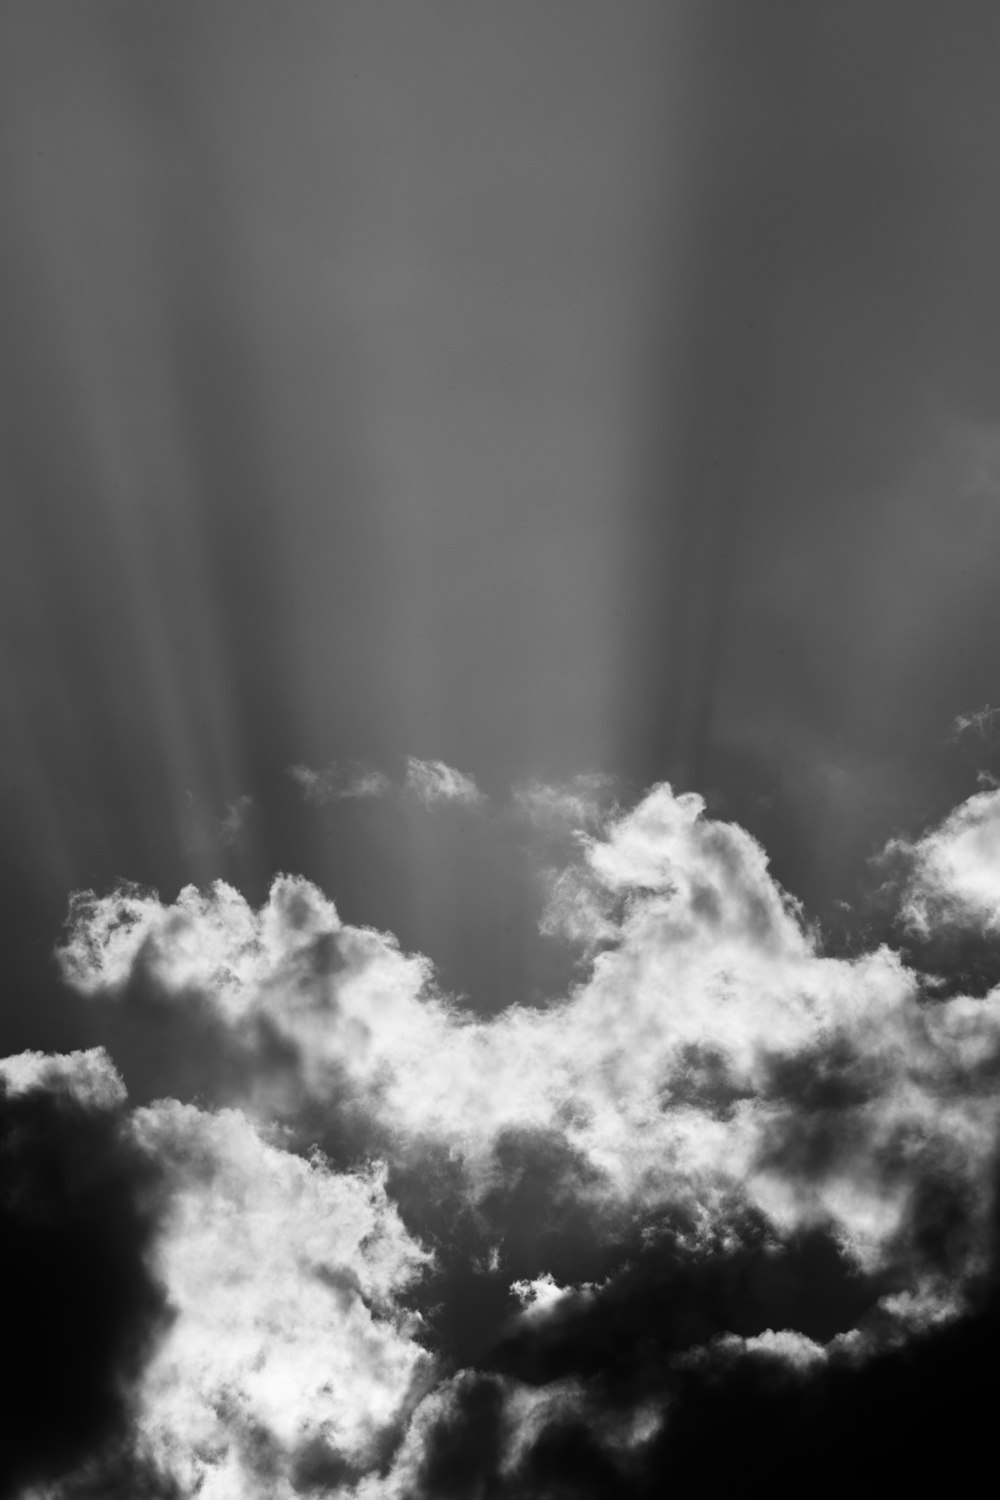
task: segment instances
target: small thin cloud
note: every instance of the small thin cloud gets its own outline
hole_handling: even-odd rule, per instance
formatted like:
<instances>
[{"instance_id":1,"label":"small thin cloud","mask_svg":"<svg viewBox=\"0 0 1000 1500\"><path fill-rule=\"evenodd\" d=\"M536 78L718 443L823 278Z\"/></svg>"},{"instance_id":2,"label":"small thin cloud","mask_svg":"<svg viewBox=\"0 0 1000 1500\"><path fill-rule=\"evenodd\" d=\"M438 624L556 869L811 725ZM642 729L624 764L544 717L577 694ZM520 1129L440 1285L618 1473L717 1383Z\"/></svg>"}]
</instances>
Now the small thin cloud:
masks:
<instances>
[{"instance_id":1,"label":"small thin cloud","mask_svg":"<svg viewBox=\"0 0 1000 1500\"><path fill-rule=\"evenodd\" d=\"M314 769L302 764L296 764L288 768L288 773L299 785L307 801L320 806L339 800L363 800L385 796L391 789L392 784L387 776L376 768L362 764L332 762L322 769Z\"/></svg>"},{"instance_id":2,"label":"small thin cloud","mask_svg":"<svg viewBox=\"0 0 1000 1500\"><path fill-rule=\"evenodd\" d=\"M985 703L981 708L956 716L952 726L951 739L955 741L971 737L977 737L991 745L995 744L1000 733L1000 709Z\"/></svg>"},{"instance_id":3,"label":"small thin cloud","mask_svg":"<svg viewBox=\"0 0 1000 1500\"><path fill-rule=\"evenodd\" d=\"M244 829L250 812L254 804L251 796L243 795L227 805L226 813L219 823L219 830L223 843L228 846L235 843Z\"/></svg>"},{"instance_id":4,"label":"small thin cloud","mask_svg":"<svg viewBox=\"0 0 1000 1500\"><path fill-rule=\"evenodd\" d=\"M514 813L535 825L544 828L594 831L602 826L613 807L613 778L601 772L582 773L559 783L533 779L515 786L511 799Z\"/></svg>"},{"instance_id":5,"label":"small thin cloud","mask_svg":"<svg viewBox=\"0 0 1000 1500\"><path fill-rule=\"evenodd\" d=\"M484 796L471 776L459 771L440 760L424 760L413 757L407 757L404 788L414 794L426 805L444 802L458 803L471 806L484 802Z\"/></svg>"}]
</instances>

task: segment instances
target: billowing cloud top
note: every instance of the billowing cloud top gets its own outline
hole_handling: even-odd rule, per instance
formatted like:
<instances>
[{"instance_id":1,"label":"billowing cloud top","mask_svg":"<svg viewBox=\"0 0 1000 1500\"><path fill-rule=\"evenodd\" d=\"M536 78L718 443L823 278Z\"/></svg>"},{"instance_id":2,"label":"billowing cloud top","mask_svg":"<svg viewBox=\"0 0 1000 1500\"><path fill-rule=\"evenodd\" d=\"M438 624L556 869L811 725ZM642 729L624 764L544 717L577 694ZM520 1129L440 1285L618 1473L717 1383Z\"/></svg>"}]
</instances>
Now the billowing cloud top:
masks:
<instances>
[{"instance_id":1,"label":"billowing cloud top","mask_svg":"<svg viewBox=\"0 0 1000 1500\"><path fill-rule=\"evenodd\" d=\"M903 911L912 928L925 935L944 922L981 928L991 933L1000 932L1000 792L994 789L972 796L949 815L942 824L914 843L896 840L890 848L909 862L910 870Z\"/></svg>"},{"instance_id":2,"label":"billowing cloud top","mask_svg":"<svg viewBox=\"0 0 1000 1500\"><path fill-rule=\"evenodd\" d=\"M932 1002L918 976L887 946L853 959L827 957L796 902L775 883L763 850L742 828L707 818L701 799L658 785L633 808L579 828L563 889L601 917L603 947L572 993L541 1008L514 1004L492 1020L479 1020L438 991L429 961L403 952L389 934L343 924L334 905L306 880L282 875L259 911L221 881L204 894L189 886L172 905L136 888L76 897L60 964L78 991L129 1007L158 1003L178 1019L210 1016L227 1059L225 1096L195 1105L166 1101L132 1115L132 1136L170 1185L154 1264L175 1315L140 1384L134 1426L145 1462L188 1492L210 1497L294 1494L315 1479L322 1493L445 1494L462 1468L462 1432L489 1430L494 1474L516 1494L555 1430L587 1428L620 1487L662 1437L664 1413L710 1370L778 1368L787 1381L856 1368L964 1318L992 1267L1000 1041L1000 991ZM1000 897L992 796L975 797L913 847L904 914L911 921L996 920ZM655 1366L612 1398L605 1366L588 1351L614 1327L624 1350L641 1335L637 1307L661 1319ZM8 1063L12 1075L55 1088L68 1063ZM103 1075L94 1059L72 1063L77 1088Z\"/></svg>"}]
</instances>

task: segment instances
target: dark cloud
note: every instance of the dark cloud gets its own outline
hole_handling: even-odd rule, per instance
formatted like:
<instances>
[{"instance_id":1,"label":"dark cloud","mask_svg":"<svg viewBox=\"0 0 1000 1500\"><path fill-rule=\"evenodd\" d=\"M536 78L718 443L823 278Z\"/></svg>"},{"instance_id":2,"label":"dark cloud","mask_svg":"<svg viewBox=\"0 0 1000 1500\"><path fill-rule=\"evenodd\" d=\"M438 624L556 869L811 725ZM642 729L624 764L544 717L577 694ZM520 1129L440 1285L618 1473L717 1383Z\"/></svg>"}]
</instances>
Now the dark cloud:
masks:
<instances>
[{"instance_id":1,"label":"dark cloud","mask_svg":"<svg viewBox=\"0 0 1000 1500\"><path fill-rule=\"evenodd\" d=\"M827 1230L807 1230L781 1243L760 1216L736 1204L728 1233L713 1249L693 1251L683 1245L683 1231L694 1227L678 1212L672 1224L651 1226L629 1246L621 1246L621 1268L598 1287L567 1295L550 1310L522 1319L485 1359L483 1366L537 1386L575 1376L597 1381L609 1399L625 1400L635 1395L638 1378L665 1377L673 1357L728 1333L751 1339L769 1329L792 1329L821 1344L855 1328L891 1285L885 1276L865 1276L846 1259Z\"/></svg>"},{"instance_id":2,"label":"dark cloud","mask_svg":"<svg viewBox=\"0 0 1000 1500\"><path fill-rule=\"evenodd\" d=\"M10 1496L25 1482L53 1479L129 1439L130 1392L169 1318L165 1295L147 1261L157 1232L162 1186L154 1166L128 1139L121 1109L74 1096L70 1087L42 1080L20 1092L0 1085L0 1286L2 1290L2 1351L6 1389L0 1449L0 1492ZM117 1485L101 1465L98 1487L79 1493L126 1494L127 1482ZM112 1468L135 1477L136 1461L126 1453L111 1459Z\"/></svg>"},{"instance_id":3,"label":"dark cloud","mask_svg":"<svg viewBox=\"0 0 1000 1500\"><path fill-rule=\"evenodd\" d=\"M798 1364L782 1352L780 1338L754 1345L724 1337L677 1358L692 1333L737 1320L747 1329L793 1322L805 1306L826 1308L827 1328L849 1325L869 1305L875 1287L849 1275L830 1242L816 1235L780 1251L755 1245L689 1275L670 1255L654 1257L586 1303L560 1314L497 1351L496 1364L556 1393L547 1416L514 1464L502 1462L505 1382L495 1371L468 1377L429 1439L419 1494L488 1497L492 1500L652 1500L661 1496L760 1492L777 1495L901 1492L905 1486L971 1488L995 1460L992 1437L1000 1314L994 1267L968 1315L898 1347L887 1346L859 1363L848 1348ZM608 1438L615 1421L640 1402L659 1427L638 1453ZM583 1377L574 1389L565 1384L568 1371Z\"/></svg>"}]
</instances>

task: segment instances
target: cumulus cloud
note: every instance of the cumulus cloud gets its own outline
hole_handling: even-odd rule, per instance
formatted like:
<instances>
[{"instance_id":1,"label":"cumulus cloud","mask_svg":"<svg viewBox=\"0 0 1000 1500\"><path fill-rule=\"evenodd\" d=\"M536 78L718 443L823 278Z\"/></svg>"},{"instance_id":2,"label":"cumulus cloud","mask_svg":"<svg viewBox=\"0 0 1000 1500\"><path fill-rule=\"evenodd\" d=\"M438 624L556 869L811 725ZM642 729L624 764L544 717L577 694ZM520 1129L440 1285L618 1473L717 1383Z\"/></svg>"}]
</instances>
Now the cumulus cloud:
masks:
<instances>
[{"instance_id":1,"label":"cumulus cloud","mask_svg":"<svg viewBox=\"0 0 1000 1500\"><path fill-rule=\"evenodd\" d=\"M353 1173L336 1172L318 1151L304 1157L281 1148L238 1110L206 1111L168 1099L127 1114L123 1084L106 1055L95 1050L66 1056L20 1055L0 1063L0 1257L4 1291L4 1355L17 1380L9 1395L0 1462L0 1492L38 1497L199 1495L204 1500L280 1500L320 1486L325 1492L387 1467L412 1407L431 1381L434 1363L420 1340L420 1318L400 1304L401 1294L424 1273L432 1258L406 1229L387 1195L385 1167L375 1162Z\"/></svg>"},{"instance_id":2,"label":"cumulus cloud","mask_svg":"<svg viewBox=\"0 0 1000 1500\"><path fill-rule=\"evenodd\" d=\"M63 1098L87 1109L112 1109L125 1103L126 1093L124 1083L107 1054L101 1047L58 1055L29 1051L0 1060L0 1078L6 1097L15 1098L35 1094L47 1094Z\"/></svg>"},{"instance_id":3,"label":"cumulus cloud","mask_svg":"<svg viewBox=\"0 0 1000 1500\"><path fill-rule=\"evenodd\" d=\"M185 1493L214 1498L292 1496L306 1469L354 1477L375 1465L394 1436L416 1385L429 1369L429 1358L416 1338L417 1320L398 1309L396 1297L423 1269L429 1256L408 1234L386 1196L384 1168L351 1174L335 1173L317 1153L306 1160L266 1141L244 1114L230 1110L212 1114L170 1100L136 1112L132 1131L143 1149L162 1166L170 1185L169 1208L155 1260L175 1318L143 1377L135 1421L145 1455Z\"/></svg>"},{"instance_id":4,"label":"cumulus cloud","mask_svg":"<svg viewBox=\"0 0 1000 1500\"><path fill-rule=\"evenodd\" d=\"M889 848L909 866L902 911L906 922L919 933L926 934L943 923L967 925L995 933L1000 931L1000 790L987 790L970 797L935 828L916 841L895 840Z\"/></svg>"},{"instance_id":5,"label":"cumulus cloud","mask_svg":"<svg viewBox=\"0 0 1000 1500\"><path fill-rule=\"evenodd\" d=\"M569 997L541 1012L515 1006L487 1023L461 1015L436 991L427 961L402 953L390 936L342 924L332 904L307 882L282 876L258 913L222 882L204 895L189 887L171 907L130 890L105 898L79 897L62 959L65 974L83 990L119 989L139 970L182 1003L206 995L240 1047L255 1049L262 1034L281 1037L296 1058L291 1096L287 1067L268 1106L292 1115L307 1104L363 1117L403 1161L436 1142L463 1166L473 1197L493 1192L509 1173L498 1147L513 1140L553 1139L580 1168L572 1190L590 1199L595 1215L646 1212L679 1200L710 1225L737 1188L784 1232L821 1220L833 1224L846 1250L868 1265L897 1253L916 1189L927 1171L972 1185L992 1150L995 1109L990 1072L1000 1047L998 998L923 1007L912 975L887 948L851 961L822 957L794 901L776 886L760 846L739 827L706 819L700 799L661 786L585 845L588 875L618 908L614 945L597 955L588 978Z\"/></svg>"},{"instance_id":6,"label":"cumulus cloud","mask_svg":"<svg viewBox=\"0 0 1000 1500\"><path fill-rule=\"evenodd\" d=\"M426 805L445 802L469 805L476 805L485 799L472 777L449 766L441 760L425 760L407 757L404 787Z\"/></svg>"},{"instance_id":7,"label":"cumulus cloud","mask_svg":"<svg viewBox=\"0 0 1000 1500\"><path fill-rule=\"evenodd\" d=\"M853 958L828 957L797 902L775 882L762 847L740 827L708 818L700 798L659 785L626 812L614 807L575 828L562 896L582 927L599 923L600 949L571 993L539 1010L517 1005L483 1021L442 995L427 959L403 952L390 935L344 923L332 902L305 879L281 875L258 910L225 882L167 903L137 887L75 897L59 962L74 987L128 1012L154 994L179 1017L209 1015L230 1062L228 1113L164 1103L136 1116L137 1137L168 1170L175 1202L156 1263L180 1315L151 1366L141 1421L160 1466L207 1495L291 1493L309 1461L366 1495L474 1494L485 1464L513 1494L554 1493L556 1466L580 1460L597 1493L628 1494L637 1455L663 1454L673 1409L708 1410L717 1384L758 1377L772 1392L819 1388L965 1324L994 1275L1000 991L930 998L924 978L888 946ZM975 797L907 852L906 920L932 926L969 912L993 931L1000 895L989 871L995 799ZM472 1362L479 1375L430 1377L427 1349L447 1368ZM282 1141L264 1138L272 1120L287 1132ZM319 1140L329 1159L306 1154Z\"/></svg>"}]
</instances>

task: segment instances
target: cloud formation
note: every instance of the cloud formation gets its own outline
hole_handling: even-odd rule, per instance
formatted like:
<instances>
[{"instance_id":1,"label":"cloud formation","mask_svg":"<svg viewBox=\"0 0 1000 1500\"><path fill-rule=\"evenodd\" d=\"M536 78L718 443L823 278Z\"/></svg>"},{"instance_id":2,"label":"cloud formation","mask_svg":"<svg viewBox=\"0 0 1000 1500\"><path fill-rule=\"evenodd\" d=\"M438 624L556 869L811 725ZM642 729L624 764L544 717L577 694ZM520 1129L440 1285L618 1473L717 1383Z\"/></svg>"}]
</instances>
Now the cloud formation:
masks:
<instances>
[{"instance_id":1,"label":"cloud formation","mask_svg":"<svg viewBox=\"0 0 1000 1500\"><path fill-rule=\"evenodd\" d=\"M441 760L423 760L413 757L407 757L404 787L426 805L444 802L473 805L483 801L483 795L472 777L449 766Z\"/></svg>"},{"instance_id":2,"label":"cloud formation","mask_svg":"<svg viewBox=\"0 0 1000 1500\"><path fill-rule=\"evenodd\" d=\"M389 776L375 767L358 762L344 763L334 761L320 771L301 764L292 765L288 772L301 788L307 801L320 806L335 801L382 798L396 792L412 796L426 806L445 803L475 806L486 800L472 777L437 759L425 760L410 756L406 759L403 777L397 786Z\"/></svg>"},{"instance_id":3,"label":"cloud formation","mask_svg":"<svg viewBox=\"0 0 1000 1500\"><path fill-rule=\"evenodd\" d=\"M319 770L300 764L289 767L289 774L301 788L307 801L320 806L335 800L362 800L382 797L390 791L392 784L389 778L376 768L355 763L349 764L334 762Z\"/></svg>"},{"instance_id":4,"label":"cloud formation","mask_svg":"<svg viewBox=\"0 0 1000 1500\"><path fill-rule=\"evenodd\" d=\"M923 935L944 924L963 925L995 933L1000 931L1000 790L987 790L973 796L951 812L943 822L914 843L896 839L890 848L910 866L901 913L910 927Z\"/></svg>"},{"instance_id":5,"label":"cloud formation","mask_svg":"<svg viewBox=\"0 0 1000 1500\"><path fill-rule=\"evenodd\" d=\"M333 903L305 879L281 875L258 911L224 882L166 903L139 888L76 896L59 962L74 988L127 1011L155 1003L196 1029L209 1017L224 1064L214 1100L158 1103L134 1115L133 1134L172 1186L155 1262L177 1316L140 1385L138 1428L159 1471L207 1496L296 1494L308 1469L360 1496L473 1495L492 1473L499 1495L557 1495L556 1474L579 1473L577 1494L642 1494L642 1472L671 1473L678 1410L695 1430L718 1397L748 1379L778 1405L849 1388L861 1369L893 1370L897 1348L929 1349L989 1303L994 1278L1000 992L933 996L923 975L889 946L851 958L827 956L797 902L774 881L763 849L741 827L707 818L701 799L663 785L572 830L562 881L582 930L597 921L601 940L580 983L564 998L479 1020L440 991L428 960L402 951L391 935L343 923ZM941 931L970 920L994 931L1000 906L995 797L978 795L905 851L904 921Z\"/></svg>"},{"instance_id":6,"label":"cloud formation","mask_svg":"<svg viewBox=\"0 0 1000 1500\"><path fill-rule=\"evenodd\" d=\"M172 1325L142 1377L136 1424L143 1450L185 1493L223 1500L236 1495L272 1500L298 1493L298 1482L307 1472L347 1478L374 1466L392 1441L416 1382L429 1371L429 1357L414 1336L417 1324L397 1308L396 1295L419 1275L429 1257L407 1233L386 1195L384 1170L338 1175L317 1153L307 1160L267 1143L244 1115L232 1110L212 1114L170 1100L135 1113L134 1138L160 1164L170 1183L169 1212L157 1246L156 1264L175 1316Z\"/></svg>"},{"instance_id":7,"label":"cloud formation","mask_svg":"<svg viewBox=\"0 0 1000 1500\"><path fill-rule=\"evenodd\" d=\"M499 1145L513 1133L551 1135L586 1167L594 1207L645 1212L680 1199L713 1222L719 1206L737 1188L784 1230L829 1220L849 1252L867 1265L892 1254L924 1165L973 1179L992 1143L990 1068L1000 1046L1000 1008L994 998L924 1007L912 975L888 948L851 960L823 958L794 901L774 883L763 851L743 829L706 819L700 799L661 787L583 846L586 875L614 911L615 944L596 956L590 975L572 995L542 1011L513 1006L493 1021L472 1021L436 992L427 960L403 954L390 936L342 924L332 904L307 882L282 876L259 913L221 882L205 896L188 887L172 907L128 889L110 898L78 897L72 931L60 957L67 977L84 991L125 990L138 971L182 1004L206 996L238 1046L259 1054L261 1098L267 1098L262 1036L279 1036L293 1055L294 1090L285 1066L269 1105L288 1116L319 1105L366 1118L374 1139L391 1140L400 1158L437 1144L464 1165L473 1194L487 1193L497 1178Z\"/></svg>"}]
</instances>

